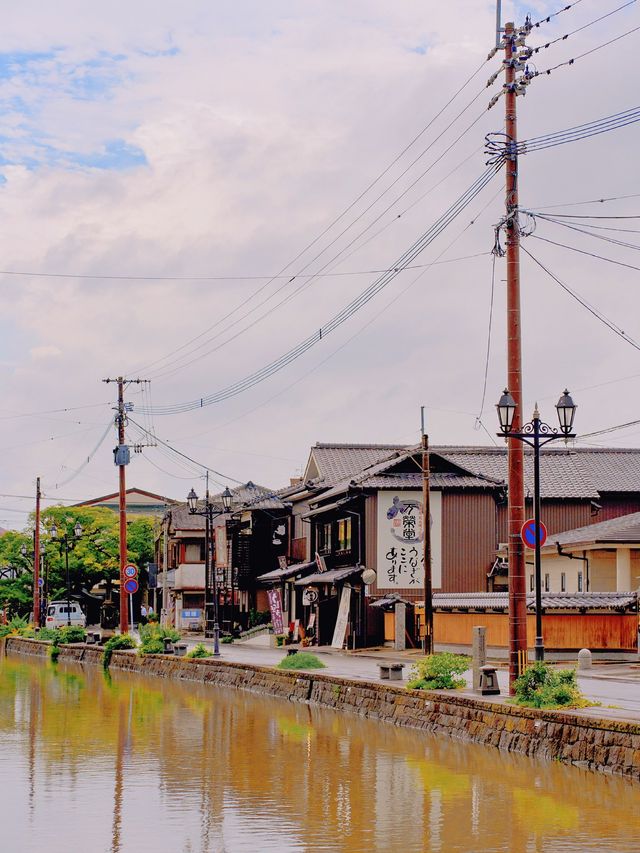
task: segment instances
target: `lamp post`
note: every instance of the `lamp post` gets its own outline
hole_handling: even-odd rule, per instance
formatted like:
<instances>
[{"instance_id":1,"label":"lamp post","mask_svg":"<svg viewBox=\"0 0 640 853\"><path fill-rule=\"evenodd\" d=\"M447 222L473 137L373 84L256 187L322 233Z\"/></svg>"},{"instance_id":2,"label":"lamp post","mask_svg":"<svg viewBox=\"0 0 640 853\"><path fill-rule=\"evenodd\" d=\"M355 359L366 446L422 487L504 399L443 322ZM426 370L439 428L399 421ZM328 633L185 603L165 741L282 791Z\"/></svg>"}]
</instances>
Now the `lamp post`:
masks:
<instances>
[{"instance_id":1,"label":"lamp post","mask_svg":"<svg viewBox=\"0 0 640 853\"><path fill-rule=\"evenodd\" d=\"M230 512L233 495L227 486L222 494L222 510L218 509L211 503L208 488L202 509L198 508L198 496L193 488L188 492L187 501L190 515L200 515L205 517L205 637L213 635L214 643L214 656L220 656L219 643L219 601L217 580L215 569L211 565L211 534L214 518ZM208 629L211 622L213 629Z\"/></svg>"},{"instance_id":2,"label":"lamp post","mask_svg":"<svg viewBox=\"0 0 640 853\"><path fill-rule=\"evenodd\" d=\"M61 554L64 553L65 557L66 588L67 620L67 625L71 626L70 607L70 584L69 561L69 551L73 549L75 543L82 535L82 526L78 520L73 529L73 539L66 533L62 536L58 537L58 531L54 522L51 526L49 532L52 540L57 541L60 547Z\"/></svg>"},{"instance_id":3,"label":"lamp post","mask_svg":"<svg viewBox=\"0 0 640 853\"><path fill-rule=\"evenodd\" d=\"M540 448L554 440L574 438L576 434L572 430L576 407L567 389L562 394L556 406L560 428L554 428L542 421L536 403L531 421L514 430L514 419L516 403L506 388L496 407L501 431L498 435L519 440L533 448L534 468L535 582L536 625L535 656L536 661L544 661L544 644L542 632L541 562L540 521Z\"/></svg>"}]
</instances>

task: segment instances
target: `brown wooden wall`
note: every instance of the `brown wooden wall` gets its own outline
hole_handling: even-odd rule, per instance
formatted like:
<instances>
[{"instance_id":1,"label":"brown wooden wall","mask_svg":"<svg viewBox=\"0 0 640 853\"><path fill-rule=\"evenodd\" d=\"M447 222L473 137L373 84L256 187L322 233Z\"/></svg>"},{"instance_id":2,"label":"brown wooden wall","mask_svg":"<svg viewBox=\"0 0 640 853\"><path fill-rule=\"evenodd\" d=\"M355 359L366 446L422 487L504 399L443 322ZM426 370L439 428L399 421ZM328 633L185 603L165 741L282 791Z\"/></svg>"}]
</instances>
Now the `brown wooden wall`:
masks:
<instances>
[{"instance_id":1,"label":"brown wooden wall","mask_svg":"<svg viewBox=\"0 0 640 853\"><path fill-rule=\"evenodd\" d=\"M585 614L566 614L546 613L543 619L543 632L546 648L550 650L574 650L584 648L591 649L637 651L638 616L634 614L599 613ZM509 643L508 613L475 613L435 612L434 617L434 635L436 643L470 646L473 626L485 626L487 630L487 645L507 648ZM535 646L535 615L527 615L527 641L530 648Z\"/></svg>"},{"instance_id":2,"label":"brown wooden wall","mask_svg":"<svg viewBox=\"0 0 640 853\"><path fill-rule=\"evenodd\" d=\"M496 532L496 503L491 493L469 492L444 492L442 503L443 540L442 545L442 588L438 591L449 592L482 591L487 590L487 575L495 559L497 543Z\"/></svg>"},{"instance_id":3,"label":"brown wooden wall","mask_svg":"<svg viewBox=\"0 0 640 853\"><path fill-rule=\"evenodd\" d=\"M592 519L595 521L603 521L624 515L640 511L640 494L636 493L632 493L616 494L611 493L607 494L603 494L599 502L602 507L601 511Z\"/></svg>"},{"instance_id":4,"label":"brown wooden wall","mask_svg":"<svg viewBox=\"0 0 640 853\"><path fill-rule=\"evenodd\" d=\"M541 506L541 518L546 527L549 534L557 533L588 525L596 521L603 520L601 516L592 516L590 500L543 500ZM498 506L498 541L503 544L508 541L507 531L508 519L507 503ZM533 502L527 499L526 503L525 514L528 519L533 517Z\"/></svg>"}]
</instances>

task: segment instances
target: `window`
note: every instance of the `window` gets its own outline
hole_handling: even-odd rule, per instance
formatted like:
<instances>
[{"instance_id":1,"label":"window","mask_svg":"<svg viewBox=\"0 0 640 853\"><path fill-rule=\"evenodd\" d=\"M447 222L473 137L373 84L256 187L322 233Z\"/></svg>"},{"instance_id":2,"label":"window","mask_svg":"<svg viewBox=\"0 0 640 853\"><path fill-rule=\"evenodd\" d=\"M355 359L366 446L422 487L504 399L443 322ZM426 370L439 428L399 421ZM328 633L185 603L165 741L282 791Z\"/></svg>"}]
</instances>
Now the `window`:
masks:
<instances>
[{"instance_id":1,"label":"window","mask_svg":"<svg viewBox=\"0 0 640 853\"><path fill-rule=\"evenodd\" d=\"M566 573L562 572L561 575L561 592L566 592Z\"/></svg>"},{"instance_id":2,"label":"window","mask_svg":"<svg viewBox=\"0 0 640 853\"><path fill-rule=\"evenodd\" d=\"M577 576L577 580L578 592L582 592L583 590L583 572L579 571Z\"/></svg>"},{"instance_id":3,"label":"window","mask_svg":"<svg viewBox=\"0 0 640 853\"><path fill-rule=\"evenodd\" d=\"M547 573L545 573L544 580L544 588L545 592L549 592L550 590L550 575Z\"/></svg>"},{"instance_id":4,"label":"window","mask_svg":"<svg viewBox=\"0 0 640 853\"><path fill-rule=\"evenodd\" d=\"M531 593L532 592L534 591L535 587L534 575L530 573L529 580L529 584Z\"/></svg>"},{"instance_id":5,"label":"window","mask_svg":"<svg viewBox=\"0 0 640 853\"><path fill-rule=\"evenodd\" d=\"M205 558L205 547L204 540L200 542L191 542L186 544L185 549L185 563L191 563L204 562Z\"/></svg>"},{"instance_id":6,"label":"window","mask_svg":"<svg viewBox=\"0 0 640 853\"><path fill-rule=\"evenodd\" d=\"M319 553L324 554L330 553L332 541L331 530L332 526L330 522L318 525L317 532L317 548Z\"/></svg>"},{"instance_id":7,"label":"window","mask_svg":"<svg viewBox=\"0 0 640 853\"><path fill-rule=\"evenodd\" d=\"M351 518L347 518L343 519L340 519L337 524L337 551L350 551L352 546L352 531Z\"/></svg>"}]
</instances>

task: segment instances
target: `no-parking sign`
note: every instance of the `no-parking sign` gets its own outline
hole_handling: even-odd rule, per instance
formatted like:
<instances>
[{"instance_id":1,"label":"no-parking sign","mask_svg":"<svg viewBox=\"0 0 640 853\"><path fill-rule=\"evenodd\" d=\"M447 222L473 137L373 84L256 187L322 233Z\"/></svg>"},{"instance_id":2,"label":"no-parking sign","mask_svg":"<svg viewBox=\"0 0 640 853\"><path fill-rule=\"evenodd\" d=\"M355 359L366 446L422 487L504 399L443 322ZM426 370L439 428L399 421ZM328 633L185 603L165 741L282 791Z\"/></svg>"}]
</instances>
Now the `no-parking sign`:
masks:
<instances>
[{"instance_id":1,"label":"no-parking sign","mask_svg":"<svg viewBox=\"0 0 640 853\"><path fill-rule=\"evenodd\" d=\"M524 544L531 549L535 549L536 545L536 524L534 519L529 519L524 524L521 530L521 537ZM545 544L547 537L547 530L543 522L539 522L538 531L538 535L540 547L541 547Z\"/></svg>"}]
</instances>

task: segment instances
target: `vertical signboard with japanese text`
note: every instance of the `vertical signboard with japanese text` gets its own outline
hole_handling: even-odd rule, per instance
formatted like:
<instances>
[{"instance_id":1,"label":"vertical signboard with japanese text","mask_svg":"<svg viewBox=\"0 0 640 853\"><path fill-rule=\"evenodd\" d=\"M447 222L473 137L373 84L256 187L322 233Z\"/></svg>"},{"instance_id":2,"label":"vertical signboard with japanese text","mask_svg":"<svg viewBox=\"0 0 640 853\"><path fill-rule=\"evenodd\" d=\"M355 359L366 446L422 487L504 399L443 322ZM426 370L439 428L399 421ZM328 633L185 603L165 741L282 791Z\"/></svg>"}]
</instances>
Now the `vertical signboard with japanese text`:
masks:
<instances>
[{"instance_id":1,"label":"vertical signboard with japanese text","mask_svg":"<svg viewBox=\"0 0 640 853\"><path fill-rule=\"evenodd\" d=\"M377 538L377 589L424 589L423 521L422 494L417 491L390 491L378 491ZM441 555L442 527L441 492L430 491L432 587L438 589L442 583Z\"/></svg>"},{"instance_id":2,"label":"vertical signboard with japanese text","mask_svg":"<svg viewBox=\"0 0 640 853\"><path fill-rule=\"evenodd\" d=\"M276 589L269 589L267 593L273 630L276 635L284 633L283 611L280 590Z\"/></svg>"}]
</instances>

